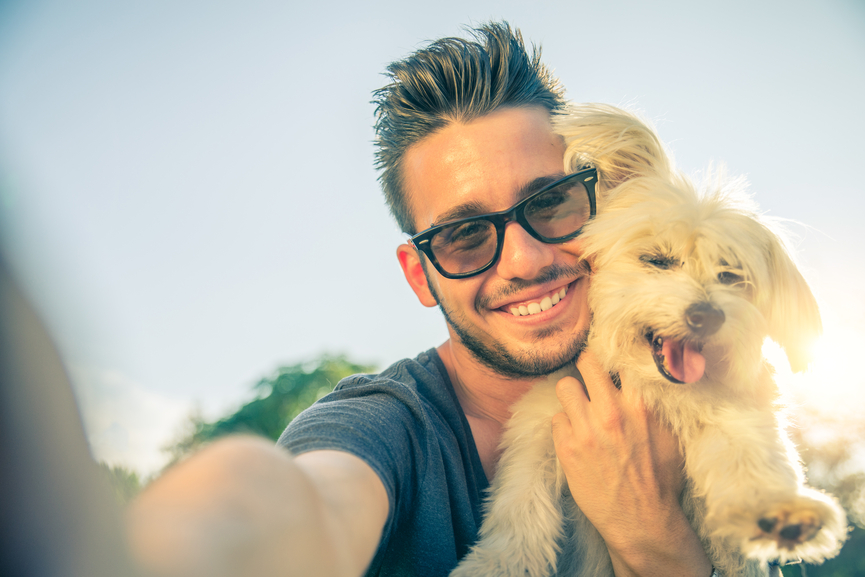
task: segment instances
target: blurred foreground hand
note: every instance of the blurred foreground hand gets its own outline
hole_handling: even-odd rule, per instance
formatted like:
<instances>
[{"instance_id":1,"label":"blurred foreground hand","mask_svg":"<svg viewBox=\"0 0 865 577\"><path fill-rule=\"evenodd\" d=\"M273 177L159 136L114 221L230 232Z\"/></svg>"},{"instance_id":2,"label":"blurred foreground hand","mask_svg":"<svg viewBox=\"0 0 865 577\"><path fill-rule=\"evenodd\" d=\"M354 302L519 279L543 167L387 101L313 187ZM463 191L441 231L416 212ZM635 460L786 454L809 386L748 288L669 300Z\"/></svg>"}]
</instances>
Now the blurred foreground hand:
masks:
<instances>
[{"instance_id":1,"label":"blurred foreground hand","mask_svg":"<svg viewBox=\"0 0 865 577\"><path fill-rule=\"evenodd\" d=\"M148 572L158 576L209 577L273 576L280 575L327 575L321 568L303 567L297 565L315 546L317 527L297 527L293 520L305 518L308 512L297 510L299 499L285 499L285 482L297 476L288 452L273 446L272 442L252 437L230 437L214 443L180 463L154 482L131 503L127 511L127 530L132 556ZM313 503L313 499L304 499L300 507Z\"/></svg>"}]
</instances>

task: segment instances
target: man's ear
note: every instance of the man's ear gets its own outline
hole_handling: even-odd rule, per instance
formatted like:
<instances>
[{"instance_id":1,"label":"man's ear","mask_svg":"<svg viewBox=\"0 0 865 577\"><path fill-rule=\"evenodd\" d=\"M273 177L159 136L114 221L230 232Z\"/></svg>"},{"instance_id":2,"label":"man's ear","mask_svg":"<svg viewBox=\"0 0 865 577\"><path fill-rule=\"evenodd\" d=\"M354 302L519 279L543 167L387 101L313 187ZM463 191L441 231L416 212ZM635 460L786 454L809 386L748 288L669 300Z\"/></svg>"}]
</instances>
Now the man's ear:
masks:
<instances>
[{"instance_id":1,"label":"man's ear","mask_svg":"<svg viewBox=\"0 0 865 577\"><path fill-rule=\"evenodd\" d=\"M397 257L399 261L405 277L421 304L427 307L434 307L438 304L431 291L430 291L426 275L420 260L422 258L416 249L407 243L397 246Z\"/></svg>"}]
</instances>

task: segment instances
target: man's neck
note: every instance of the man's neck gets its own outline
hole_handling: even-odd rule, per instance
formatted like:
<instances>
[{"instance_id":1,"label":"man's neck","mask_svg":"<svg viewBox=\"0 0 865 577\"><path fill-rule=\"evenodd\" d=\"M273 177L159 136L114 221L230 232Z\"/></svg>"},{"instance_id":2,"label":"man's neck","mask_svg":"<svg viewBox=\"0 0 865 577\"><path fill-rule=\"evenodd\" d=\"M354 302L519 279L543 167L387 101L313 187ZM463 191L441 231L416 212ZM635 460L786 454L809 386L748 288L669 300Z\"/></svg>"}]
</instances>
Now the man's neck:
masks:
<instances>
[{"instance_id":1,"label":"man's neck","mask_svg":"<svg viewBox=\"0 0 865 577\"><path fill-rule=\"evenodd\" d=\"M484 471L489 481L493 479L501 450L499 444L505 425L511 416L513 405L539 381L552 378L557 379L569 372L564 369L551 376L525 379L513 379L502 376L480 362L468 351L454 342L452 337L436 349L447 371L471 430Z\"/></svg>"},{"instance_id":2,"label":"man's neck","mask_svg":"<svg viewBox=\"0 0 865 577\"><path fill-rule=\"evenodd\" d=\"M538 380L537 378L515 379L504 377L480 362L466 349L454 343L453 339L449 339L437 348L440 357L447 370L463 410L467 417L491 421L503 426L510 417L512 405L531 389Z\"/></svg>"}]
</instances>

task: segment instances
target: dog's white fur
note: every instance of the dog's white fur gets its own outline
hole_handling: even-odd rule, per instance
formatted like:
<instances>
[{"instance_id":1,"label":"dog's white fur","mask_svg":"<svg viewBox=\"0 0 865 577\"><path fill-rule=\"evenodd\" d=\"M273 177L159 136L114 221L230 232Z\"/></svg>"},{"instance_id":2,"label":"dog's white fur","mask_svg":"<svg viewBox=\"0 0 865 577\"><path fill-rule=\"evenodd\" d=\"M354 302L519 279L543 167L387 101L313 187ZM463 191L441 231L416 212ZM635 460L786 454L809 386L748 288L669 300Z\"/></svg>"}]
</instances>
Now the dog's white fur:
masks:
<instances>
[{"instance_id":1,"label":"dog's white fur","mask_svg":"<svg viewBox=\"0 0 865 577\"><path fill-rule=\"evenodd\" d=\"M779 236L743 194L741 183L716 181L700 191L674 168L655 132L635 115L607 105L576 105L556 119L556 129L567 141L566 172L590 164L599 170L599 214L582 233L584 257L594 264L588 303L594 315L587 345L611 374L618 374L624 386L637 388L645 402L676 433L685 456L686 485L682 505L714 565L722 575L765 575L767 560L819 562L836 554L846 536L846 517L834 498L806 486L798 455L786 435L771 366L763 359L762 346L767 335L784 347L794 370L807 367L807 344L822 330L815 300ZM557 374L528 392L515 406L501 443L503 449L478 542L450 577L537 577L553 575L598 576L613 574L608 552L600 535L575 506L555 454L551 432L551 417L561 410L554 391ZM677 341L699 342L706 369L697 382L676 384L662 376L653 359L648 333ZM695 335L686 318L692 303L707 303L724 314L724 321L712 335Z\"/></svg>"}]
</instances>

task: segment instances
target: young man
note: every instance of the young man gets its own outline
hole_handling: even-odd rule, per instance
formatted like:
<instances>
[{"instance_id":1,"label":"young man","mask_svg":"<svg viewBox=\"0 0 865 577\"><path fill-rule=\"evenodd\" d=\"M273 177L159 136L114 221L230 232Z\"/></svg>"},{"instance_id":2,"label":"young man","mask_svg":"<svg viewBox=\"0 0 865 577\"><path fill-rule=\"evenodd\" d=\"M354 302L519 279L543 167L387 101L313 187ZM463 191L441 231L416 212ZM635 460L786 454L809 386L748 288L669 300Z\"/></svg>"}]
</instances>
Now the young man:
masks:
<instances>
[{"instance_id":1,"label":"young man","mask_svg":"<svg viewBox=\"0 0 865 577\"><path fill-rule=\"evenodd\" d=\"M397 256L408 283L423 306L440 306L451 337L441 346L394 365L380 374L350 377L287 428L276 449L250 439L231 439L213 446L156 482L131 511L131 542L140 560L165 575L447 575L478 536L484 492L496 471L497 445L513 403L542 377L578 366L586 387L571 377L560 380L557 392L565 410L551 421L557 452L574 498L605 539L617 575L710 576L712 568L678 504L682 481L677 443L636 400L617 389L583 346L589 322L586 295L589 279L577 239L546 243L536 237L573 237L583 221L569 222L562 234L546 234L520 204L507 220L496 215L563 177L563 142L551 130L550 113L563 103L562 90L536 57L528 56L520 36L505 24L491 24L476 30L474 40L443 39L389 67L393 82L378 92L378 155L384 191L398 223L414 240L397 248ZM438 225L469 217L481 217L442 228ZM172 530L159 529L171 512Z\"/></svg>"}]
</instances>

